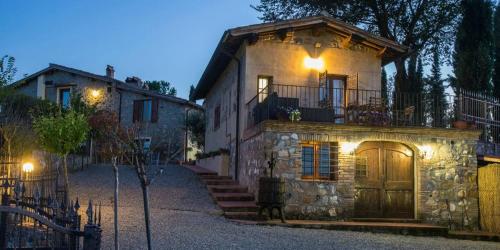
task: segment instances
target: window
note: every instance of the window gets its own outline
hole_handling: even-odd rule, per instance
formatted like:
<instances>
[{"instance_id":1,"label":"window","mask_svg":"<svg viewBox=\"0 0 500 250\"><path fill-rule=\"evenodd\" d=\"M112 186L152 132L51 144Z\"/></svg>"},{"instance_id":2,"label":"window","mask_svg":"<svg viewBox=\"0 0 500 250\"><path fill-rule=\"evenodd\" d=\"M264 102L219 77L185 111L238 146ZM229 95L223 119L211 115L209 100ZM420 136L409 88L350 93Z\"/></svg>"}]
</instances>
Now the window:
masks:
<instances>
[{"instance_id":1,"label":"window","mask_svg":"<svg viewBox=\"0 0 500 250\"><path fill-rule=\"evenodd\" d=\"M143 100L135 100L134 103L133 118L133 122L150 122L154 123L158 121L158 100L156 99L147 99Z\"/></svg>"},{"instance_id":2,"label":"window","mask_svg":"<svg viewBox=\"0 0 500 250\"><path fill-rule=\"evenodd\" d=\"M70 95L71 89L69 88L62 88L64 89L59 89L58 104L64 109L66 109L70 107Z\"/></svg>"},{"instance_id":3,"label":"window","mask_svg":"<svg viewBox=\"0 0 500 250\"><path fill-rule=\"evenodd\" d=\"M149 151L151 148L151 138L149 137L142 137L135 139L135 141L139 147L142 147L145 152Z\"/></svg>"},{"instance_id":4,"label":"window","mask_svg":"<svg viewBox=\"0 0 500 250\"><path fill-rule=\"evenodd\" d=\"M214 130L217 130L220 126L220 114L221 116L220 109L220 104L215 108L214 113Z\"/></svg>"},{"instance_id":5,"label":"window","mask_svg":"<svg viewBox=\"0 0 500 250\"><path fill-rule=\"evenodd\" d=\"M143 103L143 116L142 120L145 121L151 121L152 115L152 101L150 100L144 100Z\"/></svg>"},{"instance_id":6,"label":"window","mask_svg":"<svg viewBox=\"0 0 500 250\"><path fill-rule=\"evenodd\" d=\"M337 180L338 162L338 143L334 142L308 142L302 144L302 178L307 179Z\"/></svg>"},{"instance_id":7,"label":"window","mask_svg":"<svg viewBox=\"0 0 500 250\"><path fill-rule=\"evenodd\" d=\"M355 176L358 177L367 177L367 157L356 157L355 172Z\"/></svg>"},{"instance_id":8,"label":"window","mask_svg":"<svg viewBox=\"0 0 500 250\"><path fill-rule=\"evenodd\" d=\"M269 89L271 84L272 84L272 77L270 76L258 76L258 96L259 102L260 102L264 101L267 97L269 93Z\"/></svg>"}]
</instances>

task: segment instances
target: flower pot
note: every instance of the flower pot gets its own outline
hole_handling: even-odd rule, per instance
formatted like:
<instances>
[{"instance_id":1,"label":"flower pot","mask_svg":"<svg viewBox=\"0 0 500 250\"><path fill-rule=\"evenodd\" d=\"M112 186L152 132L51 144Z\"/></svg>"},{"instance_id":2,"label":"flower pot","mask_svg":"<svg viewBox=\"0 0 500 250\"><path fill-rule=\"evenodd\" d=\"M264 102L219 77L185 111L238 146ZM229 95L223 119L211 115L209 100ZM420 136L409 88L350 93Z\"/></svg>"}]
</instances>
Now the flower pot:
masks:
<instances>
[{"instance_id":1,"label":"flower pot","mask_svg":"<svg viewBox=\"0 0 500 250\"><path fill-rule=\"evenodd\" d=\"M466 121L460 120L455 121L453 123L453 127L459 129L467 129L468 127L468 125Z\"/></svg>"}]
</instances>

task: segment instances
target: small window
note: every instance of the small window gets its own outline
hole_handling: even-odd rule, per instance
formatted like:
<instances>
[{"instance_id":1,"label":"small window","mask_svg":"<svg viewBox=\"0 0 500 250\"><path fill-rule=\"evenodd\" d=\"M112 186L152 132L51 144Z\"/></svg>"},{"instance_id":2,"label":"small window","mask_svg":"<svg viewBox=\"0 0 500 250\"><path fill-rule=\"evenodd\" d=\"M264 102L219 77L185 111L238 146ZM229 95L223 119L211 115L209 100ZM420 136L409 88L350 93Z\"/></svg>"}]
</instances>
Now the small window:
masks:
<instances>
[{"instance_id":1,"label":"small window","mask_svg":"<svg viewBox=\"0 0 500 250\"><path fill-rule=\"evenodd\" d=\"M220 105L219 105L215 108L214 113L214 130L217 130L220 126L220 116L221 114L220 109Z\"/></svg>"},{"instance_id":2,"label":"small window","mask_svg":"<svg viewBox=\"0 0 500 250\"><path fill-rule=\"evenodd\" d=\"M133 109L133 122L150 122L154 123L158 121L158 100L154 99L147 99L145 100L134 100Z\"/></svg>"},{"instance_id":3,"label":"small window","mask_svg":"<svg viewBox=\"0 0 500 250\"><path fill-rule=\"evenodd\" d=\"M337 180L338 164L338 143L334 142L309 142L302 144L302 178L307 179Z\"/></svg>"},{"instance_id":4,"label":"small window","mask_svg":"<svg viewBox=\"0 0 500 250\"><path fill-rule=\"evenodd\" d=\"M61 108L66 109L70 107L70 102L71 95L70 97L71 89L69 88L65 88L63 89L59 89L59 93L58 102Z\"/></svg>"},{"instance_id":5,"label":"small window","mask_svg":"<svg viewBox=\"0 0 500 250\"><path fill-rule=\"evenodd\" d=\"M356 157L355 172L355 176L358 177L367 177L367 157Z\"/></svg>"},{"instance_id":6,"label":"small window","mask_svg":"<svg viewBox=\"0 0 500 250\"><path fill-rule=\"evenodd\" d=\"M258 94L259 102L261 102L265 100L269 94L269 90L270 86L272 83L272 77L270 76L259 76L258 79Z\"/></svg>"},{"instance_id":7,"label":"small window","mask_svg":"<svg viewBox=\"0 0 500 250\"><path fill-rule=\"evenodd\" d=\"M145 121L151 121L152 115L152 100L144 100L143 107L143 115L142 120Z\"/></svg>"}]
</instances>

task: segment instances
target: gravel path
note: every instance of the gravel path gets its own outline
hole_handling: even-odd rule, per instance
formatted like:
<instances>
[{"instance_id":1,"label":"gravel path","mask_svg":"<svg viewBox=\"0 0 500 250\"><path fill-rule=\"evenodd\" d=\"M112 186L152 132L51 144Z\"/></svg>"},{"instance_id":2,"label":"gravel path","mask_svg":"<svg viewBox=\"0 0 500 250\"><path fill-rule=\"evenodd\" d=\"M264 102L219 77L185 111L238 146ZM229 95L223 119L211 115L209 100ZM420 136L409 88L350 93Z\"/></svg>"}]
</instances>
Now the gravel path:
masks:
<instances>
[{"instance_id":1,"label":"gravel path","mask_svg":"<svg viewBox=\"0 0 500 250\"><path fill-rule=\"evenodd\" d=\"M188 170L178 166L167 166L164 174L157 179L151 188L151 211L153 235L153 245L155 249L402 249L500 249L500 243L455 240L438 237L419 237L356 232L319 230L247 225L243 225L231 222L220 216L221 212L212 201L207 191L195 175ZM135 172L130 167L120 167L120 189L119 208L121 249L146 249L141 191ZM101 201L103 206L103 249L111 249L113 245L113 216L112 212L113 176L110 166L94 166L70 176L72 194L78 194L81 201L91 199Z\"/></svg>"}]
</instances>

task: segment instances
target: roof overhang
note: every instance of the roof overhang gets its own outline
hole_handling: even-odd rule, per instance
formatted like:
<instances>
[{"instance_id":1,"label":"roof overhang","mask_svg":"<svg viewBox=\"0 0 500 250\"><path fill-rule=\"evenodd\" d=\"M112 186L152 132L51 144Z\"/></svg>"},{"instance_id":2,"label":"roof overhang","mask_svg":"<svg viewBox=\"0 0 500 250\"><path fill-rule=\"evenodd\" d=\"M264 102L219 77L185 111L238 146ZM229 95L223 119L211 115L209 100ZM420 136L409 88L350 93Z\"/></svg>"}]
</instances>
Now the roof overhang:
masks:
<instances>
[{"instance_id":1,"label":"roof overhang","mask_svg":"<svg viewBox=\"0 0 500 250\"><path fill-rule=\"evenodd\" d=\"M205 98L211 88L219 76L224 70L232 59L228 54L235 55L245 40L249 41L249 43L255 42L258 38L259 34L285 31L290 30L300 30L319 27L332 31L344 37L349 37L357 42L379 51L383 66L408 53L408 47L399 44L391 40L374 35L362 29L327 16L315 16L298 19L252 25L235 28L225 31L196 87L194 96L196 100Z\"/></svg>"}]
</instances>

